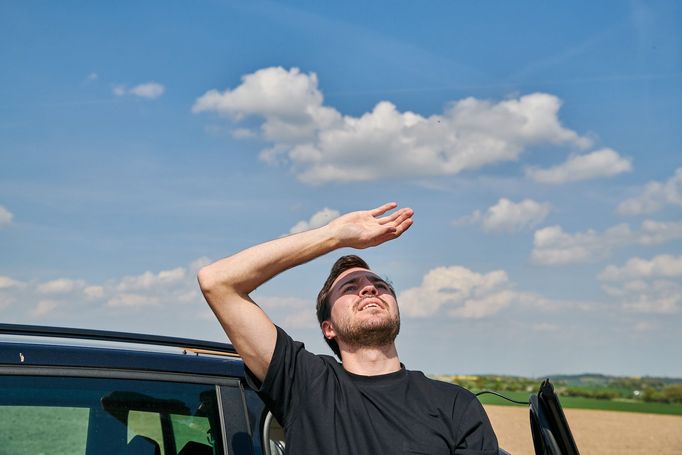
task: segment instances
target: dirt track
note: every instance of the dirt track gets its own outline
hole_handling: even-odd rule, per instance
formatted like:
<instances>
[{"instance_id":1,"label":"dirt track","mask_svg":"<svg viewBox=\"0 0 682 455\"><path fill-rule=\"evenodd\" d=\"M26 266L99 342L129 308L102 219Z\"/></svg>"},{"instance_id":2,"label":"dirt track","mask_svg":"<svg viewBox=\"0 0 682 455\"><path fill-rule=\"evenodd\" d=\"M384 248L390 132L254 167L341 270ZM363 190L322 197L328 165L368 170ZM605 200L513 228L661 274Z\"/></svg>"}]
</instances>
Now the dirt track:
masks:
<instances>
[{"instance_id":1,"label":"dirt track","mask_svg":"<svg viewBox=\"0 0 682 455\"><path fill-rule=\"evenodd\" d=\"M682 454L682 416L677 416L571 409L564 410L581 455L598 454ZM526 408L486 405L485 407L499 440L500 446L513 455L534 455L530 432L528 412Z\"/></svg>"}]
</instances>

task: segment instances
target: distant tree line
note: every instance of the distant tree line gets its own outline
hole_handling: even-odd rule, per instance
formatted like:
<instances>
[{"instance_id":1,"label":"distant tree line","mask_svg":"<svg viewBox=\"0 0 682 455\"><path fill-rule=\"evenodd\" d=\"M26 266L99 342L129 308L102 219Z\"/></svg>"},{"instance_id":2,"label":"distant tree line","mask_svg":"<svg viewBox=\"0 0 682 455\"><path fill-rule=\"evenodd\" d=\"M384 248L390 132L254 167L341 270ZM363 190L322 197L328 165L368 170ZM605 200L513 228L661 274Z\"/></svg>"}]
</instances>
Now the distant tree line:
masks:
<instances>
[{"instance_id":1,"label":"distant tree line","mask_svg":"<svg viewBox=\"0 0 682 455\"><path fill-rule=\"evenodd\" d=\"M600 375L577 375L573 376L559 376L551 379L559 396L581 397L608 400L621 399L666 403L682 403L682 379L646 377L615 377ZM512 376L480 375L478 376L441 376L436 378L458 384L472 391L490 390L500 392L508 391L519 392L536 392L542 379Z\"/></svg>"}]
</instances>

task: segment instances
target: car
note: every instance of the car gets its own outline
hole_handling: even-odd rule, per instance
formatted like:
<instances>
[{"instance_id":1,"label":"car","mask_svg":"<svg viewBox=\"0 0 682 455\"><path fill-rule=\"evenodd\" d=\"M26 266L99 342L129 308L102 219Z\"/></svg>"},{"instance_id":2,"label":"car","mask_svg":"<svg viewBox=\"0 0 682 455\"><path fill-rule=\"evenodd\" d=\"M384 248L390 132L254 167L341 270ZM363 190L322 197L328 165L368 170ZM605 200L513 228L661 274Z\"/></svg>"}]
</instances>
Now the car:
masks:
<instances>
[{"instance_id":1,"label":"car","mask_svg":"<svg viewBox=\"0 0 682 455\"><path fill-rule=\"evenodd\" d=\"M243 362L231 344L163 336L85 329L9 324L0 324L0 445L2 453L23 454L159 454L186 455L193 454L278 455L284 453L284 431L255 392L245 383ZM550 383L546 381L538 394L530 396L531 424L536 454L573 454L578 452Z\"/></svg>"}]
</instances>

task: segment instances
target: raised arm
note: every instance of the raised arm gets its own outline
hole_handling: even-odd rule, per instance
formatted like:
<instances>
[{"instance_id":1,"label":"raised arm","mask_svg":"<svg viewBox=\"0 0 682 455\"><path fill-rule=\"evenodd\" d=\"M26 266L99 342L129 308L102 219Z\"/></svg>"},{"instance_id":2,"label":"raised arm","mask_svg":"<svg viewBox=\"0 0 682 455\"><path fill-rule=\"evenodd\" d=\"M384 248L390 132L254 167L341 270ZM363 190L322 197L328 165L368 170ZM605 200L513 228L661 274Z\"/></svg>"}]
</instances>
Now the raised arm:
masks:
<instances>
[{"instance_id":1,"label":"raised arm","mask_svg":"<svg viewBox=\"0 0 682 455\"><path fill-rule=\"evenodd\" d=\"M390 214L385 214L396 207L396 203L388 203L372 210L348 213L319 228L277 239L254 246L202 268L198 274L199 284L206 300L246 365L260 381L264 379L274 350L276 339L276 329L267 315L249 297L250 293L277 274L342 247L351 247L359 249L375 246L398 237L412 225L413 210L407 208L398 210Z\"/></svg>"}]
</instances>

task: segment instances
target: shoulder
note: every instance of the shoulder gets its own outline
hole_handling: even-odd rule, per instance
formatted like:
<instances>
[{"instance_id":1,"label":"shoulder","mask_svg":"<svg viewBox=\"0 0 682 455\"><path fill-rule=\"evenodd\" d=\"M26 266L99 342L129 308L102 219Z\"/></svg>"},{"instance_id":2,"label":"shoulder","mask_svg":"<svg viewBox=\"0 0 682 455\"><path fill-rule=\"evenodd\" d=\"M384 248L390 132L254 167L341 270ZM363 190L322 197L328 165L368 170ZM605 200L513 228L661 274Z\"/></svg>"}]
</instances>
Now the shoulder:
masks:
<instances>
[{"instance_id":1,"label":"shoulder","mask_svg":"<svg viewBox=\"0 0 682 455\"><path fill-rule=\"evenodd\" d=\"M418 395L445 414L455 421L461 420L464 416L473 414L477 415L481 413L482 407L477 397L469 390L459 385L430 378L429 378L419 371L407 371L411 386L418 390Z\"/></svg>"},{"instance_id":2,"label":"shoulder","mask_svg":"<svg viewBox=\"0 0 682 455\"><path fill-rule=\"evenodd\" d=\"M429 378L422 371L407 370L410 381L423 387L429 388L436 392L452 395L467 401L476 399L475 395L467 389L459 385L452 383Z\"/></svg>"}]
</instances>

